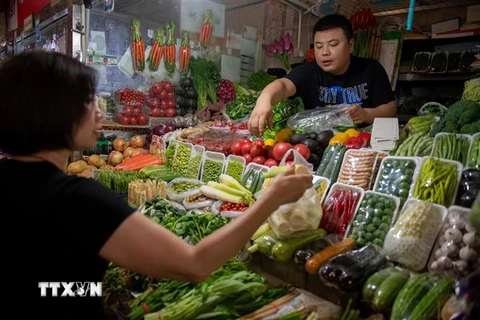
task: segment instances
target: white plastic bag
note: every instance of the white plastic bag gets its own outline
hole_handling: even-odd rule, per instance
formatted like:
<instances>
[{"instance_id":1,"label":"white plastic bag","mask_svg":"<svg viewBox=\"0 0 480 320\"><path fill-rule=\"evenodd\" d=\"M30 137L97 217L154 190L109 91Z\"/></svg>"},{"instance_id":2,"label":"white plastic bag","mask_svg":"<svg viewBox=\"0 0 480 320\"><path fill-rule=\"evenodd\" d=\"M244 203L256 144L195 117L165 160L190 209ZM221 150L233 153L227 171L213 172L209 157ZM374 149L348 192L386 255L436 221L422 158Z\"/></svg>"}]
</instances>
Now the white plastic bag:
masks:
<instances>
[{"instance_id":1,"label":"white plastic bag","mask_svg":"<svg viewBox=\"0 0 480 320\"><path fill-rule=\"evenodd\" d=\"M313 186L303 194L303 195L297 202L283 205L278 208L267 220L278 239L284 239L297 232L307 230L313 230L318 228L323 214L321 203L316 190Z\"/></svg>"},{"instance_id":2,"label":"white plastic bag","mask_svg":"<svg viewBox=\"0 0 480 320\"><path fill-rule=\"evenodd\" d=\"M291 149L286 152L279 165L281 166L285 166L287 162L289 157L291 158L291 154L293 154L293 160L292 160L295 165L302 165L308 168L308 171L313 174L313 164L309 163L299 152L293 149Z\"/></svg>"},{"instance_id":3,"label":"white plastic bag","mask_svg":"<svg viewBox=\"0 0 480 320\"><path fill-rule=\"evenodd\" d=\"M177 178L167 183L167 198L173 201L182 202L187 197L195 194L199 192L200 188L204 183L198 180L193 179L181 178ZM185 188L187 185L191 185L194 187L187 188L183 191L178 193L173 190L173 187L179 184L185 184Z\"/></svg>"},{"instance_id":4,"label":"white plastic bag","mask_svg":"<svg viewBox=\"0 0 480 320\"><path fill-rule=\"evenodd\" d=\"M186 196L183 200L183 206L188 210L208 208L212 206L214 204L215 200L207 198L210 200L191 201L190 197L191 198L200 197L207 199L201 192L198 192L192 195L188 196Z\"/></svg>"}]
</instances>

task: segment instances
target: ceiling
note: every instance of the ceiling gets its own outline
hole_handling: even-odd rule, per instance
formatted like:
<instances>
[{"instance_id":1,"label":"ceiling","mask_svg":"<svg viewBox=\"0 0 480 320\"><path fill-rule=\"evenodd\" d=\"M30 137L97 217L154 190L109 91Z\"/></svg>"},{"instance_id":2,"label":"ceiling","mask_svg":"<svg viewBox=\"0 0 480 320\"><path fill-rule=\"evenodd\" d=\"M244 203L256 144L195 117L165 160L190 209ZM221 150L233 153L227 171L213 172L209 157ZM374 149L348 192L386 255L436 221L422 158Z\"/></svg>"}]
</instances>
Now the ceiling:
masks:
<instances>
[{"instance_id":1,"label":"ceiling","mask_svg":"<svg viewBox=\"0 0 480 320\"><path fill-rule=\"evenodd\" d=\"M140 18L158 22L170 20L179 15L180 11L181 0L116 0L114 12L131 16L136 16ZM378 16L405 13L408 11L410 0L358 0L354 1L348 0L338 0L340 12L348 16L361 8L371 8L372 12ZM415 0L416 10L433 9L438 7L453 6L478 3L478 0ZM266 1L264 0L211 0L224 4L226 11L231 11ZM301 11L309 13L307 10L317 3L327 3L334 0L278 0L289 4L295 7ZM103 10L103 0L95 0L94 5L94 10ZM202 0L187 0L201 5Z\"/></svg>"}]
</instances>

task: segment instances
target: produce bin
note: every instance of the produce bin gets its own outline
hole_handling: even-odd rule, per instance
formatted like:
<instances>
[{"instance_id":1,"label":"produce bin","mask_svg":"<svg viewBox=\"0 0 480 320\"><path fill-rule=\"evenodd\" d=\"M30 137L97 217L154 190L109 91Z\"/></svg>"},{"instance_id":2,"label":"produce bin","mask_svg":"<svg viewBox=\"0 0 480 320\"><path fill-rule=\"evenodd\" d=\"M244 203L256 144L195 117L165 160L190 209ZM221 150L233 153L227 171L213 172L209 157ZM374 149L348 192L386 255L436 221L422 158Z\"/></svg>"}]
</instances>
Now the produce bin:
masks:
<instances>
[{"instance_id":1,"label":"produce bin","mask_svg":"<svg viewBox=\"0 0 480 320\"><path fill-rule=\"evenodd\" d=\"M234 155L229 155L226 160L226 164L224 168L224 172L223 173L231 176L237 180L239 182L244 173L245 172L246 162L245 158L243 157L238 156Z\"/></svg>"},{"instance_id":2,"label":"produce bin","mask_svg":"<svg viewBox=\"0 0 480 320\"><path fill-rule=\"evenodd\" d=\"M458 134L441 132L441 133L436 134L433 145L432 150L431 156L438 158L449 160L452 160L460 162L465 166L467 163L469 151L471 147L472 141L472 136L467 134Z\"/></svg>"},{"instance_id":3,"label":"produce bin","mask_svg":"<svg viewBox=\"0 0 480 320\"><path fill-rule=\"evenodd\" d=\"M210 181L219 182L219 177L223 172L225 164L225 154L217 152L206 151L203 158L201 173L201 181L207 183Z\"/></svg>"}]
</instances>

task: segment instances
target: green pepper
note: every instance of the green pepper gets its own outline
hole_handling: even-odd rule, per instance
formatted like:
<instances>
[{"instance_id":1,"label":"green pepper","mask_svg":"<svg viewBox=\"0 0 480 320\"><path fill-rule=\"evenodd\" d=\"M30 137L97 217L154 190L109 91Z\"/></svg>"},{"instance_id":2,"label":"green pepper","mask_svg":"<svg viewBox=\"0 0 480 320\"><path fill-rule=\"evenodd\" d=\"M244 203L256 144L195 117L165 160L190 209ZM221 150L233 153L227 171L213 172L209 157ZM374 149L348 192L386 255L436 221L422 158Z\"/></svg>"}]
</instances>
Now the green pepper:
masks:
<instances>
[{"instance_id":1,"label":"green pepper","mask_svg":"<svg viewBox=\"0 0 480 320\"><path fill-rule=\"evenodd\" d=\"M275 139L275 131L272 129L266 129L263 134L263 139Z\"/></svg>"}]
</instances>

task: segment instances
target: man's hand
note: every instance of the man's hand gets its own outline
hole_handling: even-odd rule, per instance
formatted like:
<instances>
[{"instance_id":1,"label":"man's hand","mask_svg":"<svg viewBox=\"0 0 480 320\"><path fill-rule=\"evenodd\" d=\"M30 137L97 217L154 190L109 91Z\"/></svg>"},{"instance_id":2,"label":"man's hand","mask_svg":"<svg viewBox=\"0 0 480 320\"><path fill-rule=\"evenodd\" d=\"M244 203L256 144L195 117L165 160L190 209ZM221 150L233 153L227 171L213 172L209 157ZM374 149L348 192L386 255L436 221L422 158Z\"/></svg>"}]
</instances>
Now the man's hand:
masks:
<instances>
[{"instance_id":1,"label":"man's hand","mask_svg":"<svg viewBox=\"0 0 480 320\"><path fill-rule=\"evenodd\" d=\"M248 126L251 134L258 137L262 136L262 135L265 130L265 124L267 120L270 127L273 127L273 116L272 107L267 100L269 99L263 99L260 96L256 105L249 119Z\"/></svg>"},{"instance_id":2,"label":"man's hand","mask_svg":"<svg viewBox=\"0 0 480 320\"><path fill-rule=\"evenodd\" d=\"M362 108L357 104L353 104L347 109L346 113L351 117L352 121L356 124L361 124L365 123L369 124L373 123L373 119L372 119L370 114L364 109Z\"/></svg>"}]
</instances>

